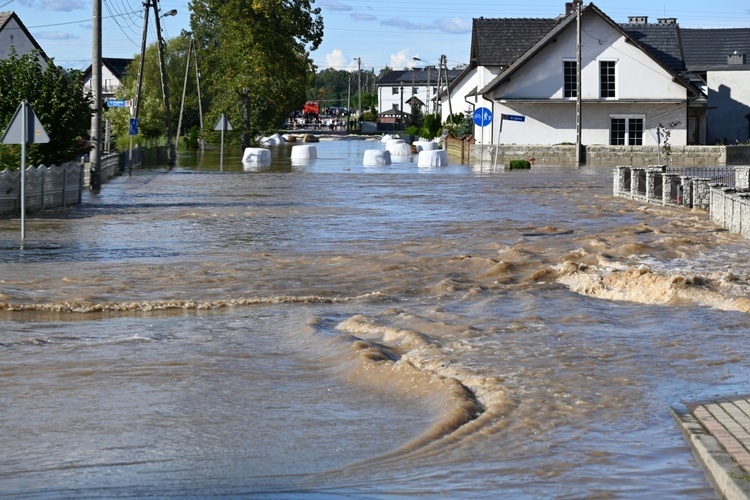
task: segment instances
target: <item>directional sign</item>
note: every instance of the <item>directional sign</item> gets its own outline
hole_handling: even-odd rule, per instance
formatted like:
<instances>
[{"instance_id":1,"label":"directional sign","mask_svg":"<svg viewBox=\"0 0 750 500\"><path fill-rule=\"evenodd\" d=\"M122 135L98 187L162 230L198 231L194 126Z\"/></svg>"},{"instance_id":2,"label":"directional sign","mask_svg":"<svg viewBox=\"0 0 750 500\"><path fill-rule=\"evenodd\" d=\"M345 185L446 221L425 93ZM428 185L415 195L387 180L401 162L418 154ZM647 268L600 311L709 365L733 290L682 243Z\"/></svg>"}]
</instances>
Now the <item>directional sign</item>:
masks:
<instances>
[{"instance_id":1,"label":"directional sign","mask_svg":"<svg viewBox=\"0 0 750 500\"><path fill-rule=\"evenodd\" d=\"M503 119L508 121L525 122L525 116L521 115L513 115L503 114L502 117Z\"/></svg>"},{"instance_id":2,"label":"directional sign","mask_svg":"<svg viewBox=\"0 0 750 500\"><path fill-rule=\"evenodd\" d=\"M131 100L123 100L109 99L106 101L108 107L130 107L131 105Z\"/></svg>"},{"instance_id":3,"label":"directional sign","mask_svg":"<svg viewBox=\"0 0 750 500\"><path fill-rule=\"evenodd\" d=\"M129 127L129 134L130 136L134 136L138 135L139 131L139 119L137 118L130 118Z\"/></svg>"},{"instance_id":4,"label":"directional sign","mask_svg":"<svg viewBox=\"0 0 750 500\"><path fill-rule=\"evenodd\" d=\"M476 125L480 127L484 127L488 125L492 122L492 113L489 109L484 107L480 107L474 111L473 116L473 121Z\"/></svg>"}]
</instances>

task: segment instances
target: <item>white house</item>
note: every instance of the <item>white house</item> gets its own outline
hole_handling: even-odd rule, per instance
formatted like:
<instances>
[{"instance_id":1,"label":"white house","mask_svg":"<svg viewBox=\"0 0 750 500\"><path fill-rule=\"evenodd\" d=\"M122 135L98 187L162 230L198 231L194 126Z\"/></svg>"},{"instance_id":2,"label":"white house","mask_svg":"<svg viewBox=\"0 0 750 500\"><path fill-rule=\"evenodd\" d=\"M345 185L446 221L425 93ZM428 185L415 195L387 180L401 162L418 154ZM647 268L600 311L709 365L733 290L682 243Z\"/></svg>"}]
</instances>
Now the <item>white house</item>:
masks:
<instances>
[{"instance_id":1,"label":"white house","mask_svg":"<svg viewBox=\"0 0 750 500\"><path fill-rule=\"evenodd\" d=\"M560 22L560 19L525 19L503 18L495 19L477 18L473 20L469 65L453 81L450 87L450 92L442 92L439 97L441 101L442 121L445 122L449 114L470 113L482 107L491 108L492 102L477 92L483 88L524 54L531 46L545 35Z\"/></svg>"},{"instance_id":2,"label":"white house","mask_svg":"<svg viewBox=\"0 0 750 500\"><path fill-rule=\"evenodd\" d=\"M415 107L419 106L423 113L434 113L437 109L437 103L435 99L438 93L439 86L438 78L444 89L446 78L450 84L463 70L449 70L440 72L434 67L415 68L400 70L393 70L384 75L377 83L378 95L378 112L381 117L381 121L385 121L383 117L397 117L410 115Z\"/></svg>"},{"instance_id":3,"label":"white house","mask_svg":"<svg viewBox=\"0 0 750 500\"><path fill-rule=\"evenodd\" d=\"M0 12L0 59L7 59L13 50L20 56L27 54L35 50L38 51L38 59L43 69L45 69L49 59L41 47L34 38L28 31L15 12Z\"/></svg>"},{"instance_id":4,"label":"white house","mask_svg":"<svg viewBox=\"0 0 750 500\"><path fill-rule=\"evenodd\" d=\"M699 77L705 87L710 105L708 112L706 144L720 143L729 144L747 142L750 138L750 59L750 28L727 28L725 29L681 29L680 32L686 69Z\"/></svg>"},{"instance_id":5,"label":"white house","mask_svg":"<svg viewBox=\"0 0 750 500\"><path fill-rule=\"evenodd\" d=\"M116 92L121 84L125 71L129 65L133 62L133 59L121 58L102 58L101 78L102 84L102 97L104 100L114 97ZM90 64L84 73L84 91L87 92L91 90L92 67ZM136 96L128 96L133 99Z\"/></svg>"},{"instance_id":6,"label":"white house","mask_svg":"<svg viewBox=\"0 0 750 500\"><path fill-rule=\"evenodd\" d=\"M674 145L683 145L700 140L706 121L706 96L696 84L679 71L685 64L675 56L676 26L668 22L661 23L657 37L640 20L632 19L633 30L615 23L592 3L581 8L581 143L588 145L653 145L657 143L655 129L660 125L671 130L670 142ZM476 90L463 94L473 107L488 107L494 118L490 125L475 130L475 138L483 144L548 144L575 143L577 138L577 13L570 3L567 14L555 19L539 20L520 19L474 20L487 33L494 23L495 38L471 41L476 57L493 45L503 48L497 52L505 57L495 60L492 66L482 66L479 59L472 74L467 73L463 81L463 91L476 84ZM523 117L524 122L503 120L504 115ZM689 126L693 133L689 141Z\"/></svg>"}]
</instances>

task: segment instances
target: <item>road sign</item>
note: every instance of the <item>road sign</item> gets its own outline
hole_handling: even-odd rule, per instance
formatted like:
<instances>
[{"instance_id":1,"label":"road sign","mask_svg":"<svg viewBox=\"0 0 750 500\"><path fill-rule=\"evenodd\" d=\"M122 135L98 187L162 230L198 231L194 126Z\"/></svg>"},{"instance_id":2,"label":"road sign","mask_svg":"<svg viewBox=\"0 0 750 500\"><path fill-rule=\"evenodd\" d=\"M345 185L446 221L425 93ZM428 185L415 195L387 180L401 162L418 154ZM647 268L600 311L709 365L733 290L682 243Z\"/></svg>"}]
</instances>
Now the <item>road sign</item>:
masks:
<instances>
[{"instance_id":1,"label":"road sign","mask_svg":"<svg viewBox=\"0 0 750 500\"><path fill-rule=\"evenodd\" d=\"M106 102L108 107L130 107L131 105L131 100L126 100L108 99Z\"/></svg>"},{"instance_id":2,"label":"road sign","mask_svg":"<svg viewBox=\"0 0 750 500\"><path fill-rule=\"evenodd\" d=\"M502 117L503 119L508 121L525 122L525 116L521 115L513 115L503 114Z\"/></svg>"},{"instance_id":3,"label":"road sign","mask_svg":"<svg viewBox=\"0 0 750 500\"><path fill-rule=\"evenodd\" d=\"M0 140L4 144L21 144L20 186L21 230L21 239L25 239L26 227L26 186L25 177L26 163L27 143L48 143L50 140L40 121L26 100L22 100L19 106L15 112L5 132Z\"/></svg>"},{"instance_id":4,"label":"road sign","mask_svg":"<svg viewBox=\"0 0 750 500\"><path fill-rule=\"evenodd\" d=\"M473 116L473 121L477 126L484 127L488 125L492 122L492 113L489 109L484 107L480 107L474 111Z\"/></svg>"},{"instance_id":5,"label":"road sign","mask_svg":"<svg viewBox=\"0 0 750 500\"><path fill-rule=\"evenodd\" d=\"M215 126L214 130L221 131L221 139L220 162L220 170L223 171L223 160L224 138L224 131L231 131L232 127L229 121L223 113Z\"/></svg>"},{"instance_id":6,"label":"road sign","mask_svg":"<svg viewBox=\"0 0 750 500\"><path fill-rule=\"evenodd\" d=\"M2 144L48 143L50 139L47 134L38 118L31 107L26 101L23 101L16 110L1 140Z\"/></svg>"},{"instance_id":7,"label":"road sign","mask_svg":"<svg viewBox=\"0 0 750 500\"><path fill-rule=\"evenodd\" d=\"M229 121L224 114L222 114L214 129L214 130L219 131L231 131L232 127Z\"/></svg>"},{"instance_id":8,"label":"road sign","mask_svg":"<svg viewBox=\"0 0 750 500\"><path fill-rule=\"evenodd\" d=\"M139 131L139 119L137 118L130 118L129 127L129 134L130 136L134 136L138 135Z\"/></svg>"}]
</instances>

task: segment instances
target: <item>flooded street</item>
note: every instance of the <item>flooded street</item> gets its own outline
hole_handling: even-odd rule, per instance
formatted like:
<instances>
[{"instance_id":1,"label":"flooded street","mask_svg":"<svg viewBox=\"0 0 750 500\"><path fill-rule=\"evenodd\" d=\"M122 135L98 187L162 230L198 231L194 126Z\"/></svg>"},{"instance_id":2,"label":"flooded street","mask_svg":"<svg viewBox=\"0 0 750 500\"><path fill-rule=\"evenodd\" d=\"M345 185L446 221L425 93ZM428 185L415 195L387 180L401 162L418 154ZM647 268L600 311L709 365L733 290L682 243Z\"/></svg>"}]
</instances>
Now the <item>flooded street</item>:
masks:
<instances>
[{"instance_id":1,"label":"flooded street","mask_svg":"<svg viewBox=\"0 0 750 500\"><path fill-rule=\"evenodd\" d=\"M379 141L323 140L317 146L319 159L292 165L288 146L277 147L270 167L243 168L235 152L198 158L181 156L176 167L135 171L104 183L100 193L85 193L83 206L30 217L22 246L18 219L0 219L0 420L4 452L0 458L0 495L21 497L242 496L285 498L390 498L416 494L428 498L710 498L714 494L669 412L683 401L749 392L750 262L747 241L712 224L704 212L646 205L612 197L612 168L535 166L532 170L507 172L482 165L419 168L412 157L381 167L362 167L363 150L383 148Z\"/></svg>"}]
</instances>

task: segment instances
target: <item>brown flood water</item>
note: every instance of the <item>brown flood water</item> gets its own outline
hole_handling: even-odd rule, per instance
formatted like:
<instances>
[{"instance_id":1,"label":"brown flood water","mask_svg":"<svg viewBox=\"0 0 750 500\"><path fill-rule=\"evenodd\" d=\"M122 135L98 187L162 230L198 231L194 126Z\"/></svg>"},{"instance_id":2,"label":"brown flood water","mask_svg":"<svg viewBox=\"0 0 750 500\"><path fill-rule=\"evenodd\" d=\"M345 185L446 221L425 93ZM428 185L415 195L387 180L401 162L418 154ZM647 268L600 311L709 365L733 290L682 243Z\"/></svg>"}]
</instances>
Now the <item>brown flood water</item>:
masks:
<instances>
[{"instance_id":1,"label":"brown flood water","mask_svg":"<svg viewBox=\"0 0 750 500\"><path fill-rule=\"evenodd\" d=\"M145 170L110 180L98 194L87 193L82 207L28 218L26 241L21 245L18 219L0 219L0 422L4 451L0 457L0 495L56 497L169 496L191 497L238 496L289 498L367 497L486 498L508 497L707 498L714 494L670 415L670 407L716 394L749 393L748 242L711 224L703 212L645 205L611 197L612 169L535 166L530 172L493 171L489 165L418 168L412 159L400 159L387 167L362 167L363 150L383 147L376 141L344 140L319 142L317 161L291 165L288 147L278 147L269 167L243 168L236 155L226 153L220 170L217 155L198 159L182 156L176 168Z\"/></svg>"}]
</instances>

